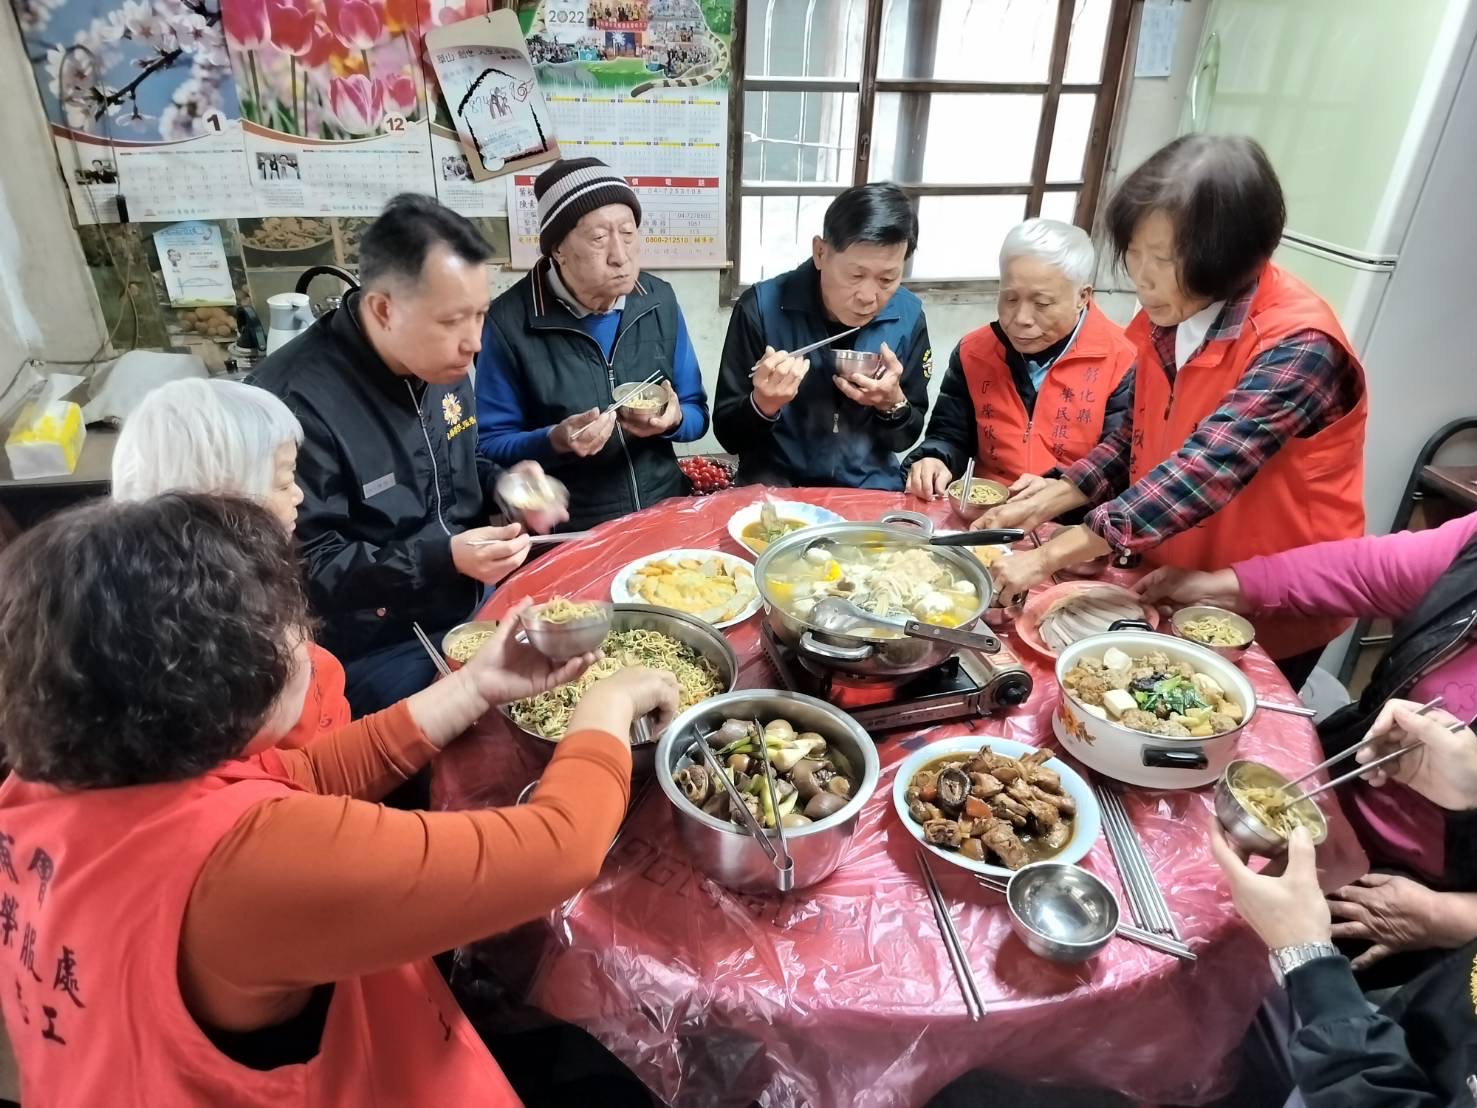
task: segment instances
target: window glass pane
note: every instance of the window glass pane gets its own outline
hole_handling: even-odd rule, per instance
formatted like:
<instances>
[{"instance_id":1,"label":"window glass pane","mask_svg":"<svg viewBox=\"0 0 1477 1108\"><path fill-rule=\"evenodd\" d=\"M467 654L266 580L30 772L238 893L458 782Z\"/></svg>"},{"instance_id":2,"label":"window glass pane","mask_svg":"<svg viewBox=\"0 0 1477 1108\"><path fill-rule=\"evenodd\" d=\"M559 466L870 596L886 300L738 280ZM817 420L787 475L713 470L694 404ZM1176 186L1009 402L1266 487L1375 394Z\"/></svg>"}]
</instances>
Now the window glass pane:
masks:
<instances>
[{"instance_id":1,"label":"window glass pane","mask_svg":"<svg viewBox=\"0 0 1477 1108\"><path fill-rule=\"evenodd\" d=\"M1024 218L1026 197L1022 195L1004 196L952 196L922 197L919 201L920 238L909 276L919 280L955 279L999 279L998 257L1000 245L1007 231Z\"/></svg>"},{"instance_id":2,"label":"window glass pane","mask_svg":"<svg viewBox=\"0 0 1477 1108\"><path fill-rule=\"evenodd\" d=\"M744 100L743 179L751 183L852 183L855 149L857 98L856 94L745 92Z\"/></svg>"},{"instance_id":3,"label":"window glass pane","mask_svg":"<svg viewBox=\"0 0 1477 1108\"><path fill-rule=\"evenodd\" d=\"M1067 84L1098 83L1102 75L1102 61L1112 4L1111 0L1076 0L1064 78Z\"/></svg>"},{"instance_id":4,"label":"window glass pane","mask_svg":"<svg viewBox=\"0 0 1477 1108\"><path fill-rule=\"evenodd\" d=\"M875 101L870 179L933 184L1028 184L1043 98L1035 95L882 93Z\"/></svg>"},{"instance_id":5,"label":"window glass pane","mask_svg":"<svg viewBox=\"0 0 1477 1108\"><path fill-rule=\"evenodd\" d=\"M1073 181L1081 179L1084 157L1090 132L1096 96L1092 94L1061 94L1059 101L1047 171L1047 182Z\"/></svg>"},{"instance_id":6,"label":"window glass pane","mask_svg":"<svg viewBox=\"0 0 1477 1108\"><path fill-rule=\"evenodd\" d=\"M741 240L740 283L748 285L794 268L810 255L812 237L821 231L824 213L834 197L744 196L741 203Z\"/></svg>"},{"instance_id":7,"label":"window glass pane","mask_svg":"<svg viewBox=\"0 0 1477 1108\"><path fill-rule=\"evenodd\" d=\"M757 76L806 76L858 78L861 70L866 0L750 0L747 6L746 74Z\"/></svg>"},{"instance_id":8,"label":"window glass pane","mask_svg":"<svg viewBox=\"0 0 1477 1108\"><path fill-rule=\"evenodd\" d=\"M1078 194L1075 190L1068 192L1047 192L1043 194L1040 216L1068 223L1074 222L1075 212L1078 200Z\"/></svg>"},{"instance_id":9,"label":"window glass pane","mask_svg":"<svg viewBox=\"0 0 1477 1108\"><path fill-rule=\"evenodd\" d=\"M879 76L1010 82L1044 82L1048 79L1056 5L1045 0L885 0Z\"/></svg>"}]
</instances>

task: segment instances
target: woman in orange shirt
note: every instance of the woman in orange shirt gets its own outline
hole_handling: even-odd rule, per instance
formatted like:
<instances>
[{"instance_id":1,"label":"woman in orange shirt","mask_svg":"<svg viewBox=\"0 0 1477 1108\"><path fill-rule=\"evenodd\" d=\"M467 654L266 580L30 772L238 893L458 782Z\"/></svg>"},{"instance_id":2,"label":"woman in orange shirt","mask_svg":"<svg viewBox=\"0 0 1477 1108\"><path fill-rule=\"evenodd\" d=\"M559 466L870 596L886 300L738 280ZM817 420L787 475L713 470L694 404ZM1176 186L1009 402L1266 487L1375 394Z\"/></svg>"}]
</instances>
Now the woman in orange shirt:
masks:
<instances>
[{"instance_id":1,"label":"woman in orange shirt","mask_svg":"<svg viewBox=\"0 0 1477 1108\"><path fill-rule=\"evenodd\" d=\"M101 501L52 517L0 553L0 702L5 705L2 742L13 772L0 788L0 870L6 877L0 925L16 971L0 997L29 1107L88 1104L347 1108L365 1105L519 1105L519 1099L431 964L430 955L543 916L595 877L627 806L631 766L626 736L635 717L654 712L663 728L677 709L678 685L669 673L628 669L587 692L528 805L502 810L399 812L374 803L495 705L535 694L578 676L593 655L555 666L512 637L517 605L500 631L463 669L400 703L292 751L276 744L300 716L307 684L306 609L297 565L280 522L259 505L235 498L173 492L139 503Z\"/></svg>"},{"instance_id":2,"label":"woman in orange shirt","mask_svg":"<svg viewBox=\"0 0 1477 1108\"><path fill-rule=\"evenodd\" d=\"M233 381L189 379L167 383L149 392L127 417L116 442L112 466L112 496L121 501L143 500L170 490L241 494L262 502L291 535L303 495L295 480L297 451L304 435L299 421L280 399L263 389ZM294 748L347 724L352 716L345 692L345 671L336 656L312 641L308 644L312 677L301 717L278 744Z\"/></svg>"}]
</instances>

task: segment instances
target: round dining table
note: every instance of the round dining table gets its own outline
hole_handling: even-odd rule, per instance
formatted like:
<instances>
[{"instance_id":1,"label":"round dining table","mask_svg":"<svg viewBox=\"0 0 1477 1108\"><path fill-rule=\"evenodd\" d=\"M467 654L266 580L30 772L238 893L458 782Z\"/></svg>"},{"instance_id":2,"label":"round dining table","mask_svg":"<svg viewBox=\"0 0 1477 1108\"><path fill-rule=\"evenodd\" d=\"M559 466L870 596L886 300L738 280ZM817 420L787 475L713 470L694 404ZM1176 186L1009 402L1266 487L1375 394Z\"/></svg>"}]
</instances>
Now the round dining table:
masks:
<instances>
[{"instance_id":1,"label":"round dining table","mask_svg":"<svg viewBox=\"0 0 1477 1108\"><path fill-rule=\"evenodd\" d=\"M849 1105L914 1108L967 1071L984 1070L1021 1080L1107 1087L1139 1101L1195 1105L1228 1092L1240 1041L1274 984L1264 945L1238 917L1207 845L1212 790L1123 789L1123 802L1194 962L1117 939L1086 964L1064 965L1037 958L1012 933L1004 901L965 872L936 859L933 866L988 1009L978 1022L969 1016L920 873L914 839L893 810L892 791L898 764L926 742L962 735L1016 739L1060 753L1050 726L1058 692L1051 660L1032 653L1007 627L999 629L1033 676L1034 692L1022 707L967 721L875 735L882 773L839 870L821 884L785 895L742 895L722 888L691 866L674 832L672 807L660 788L633 786L633 807L597 881L568 909L463 952L458 971L485 976L529 1006L589 1031L670 1105L811 1108ZM607 597L615 574L635 559L670 548L708 548L749 557L728 534L729 517L765 494L817 504L852 520L873 520L891 510L922 511L943 528L960 528L947 502L922 503L899 493L832 489L766 490L750 486L700 498L673 499L597 528L589 537L556 547L504 582L480 614L491 619L520 597ZM501 714L491 714L437 759L433 795L439 808L509 805L541 771L541 762ZM1262 710L1239 737L1239 754L1294 773L1322 759L1314 727L1304 718ZM1327 802L1329 835L1317 854L1324 889L1341 886L1366 872L1365 858L1336 803ZM781 688L759 639L763 612L724 632L740 660L739 688ZM1241 663L1260 700L1293 703L1295 695L1269 658L1255 647ZM1081 862L1128 902L1109 847L1101 837Z\"/></svg>"}]
</instances>

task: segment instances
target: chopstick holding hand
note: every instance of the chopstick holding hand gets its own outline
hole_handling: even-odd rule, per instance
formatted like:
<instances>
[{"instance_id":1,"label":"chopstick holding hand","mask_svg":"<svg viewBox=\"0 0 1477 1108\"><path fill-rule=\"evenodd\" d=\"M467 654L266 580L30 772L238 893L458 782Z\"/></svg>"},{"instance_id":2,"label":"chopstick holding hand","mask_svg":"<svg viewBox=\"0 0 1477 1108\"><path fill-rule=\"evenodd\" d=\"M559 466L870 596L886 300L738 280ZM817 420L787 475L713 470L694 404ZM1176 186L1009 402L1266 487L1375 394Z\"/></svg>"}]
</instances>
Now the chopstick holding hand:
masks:
<instances>
[{"instance_id":1,"label":"chopstick holding hand","mask_svg":"<svg viewBox=\"0 0 1477 1108\"><path fill-rule=\"evenodd\" d=\"M555 451L562 454L571 454L583 458L598 454L605 446L614 430L617 420L614 412L602 413L597 407L568 417L550 429L549 437Z\"/></svg>"},{"instance_id":2,"label":"chopstick holding hand","mask_svg":"<svg viewBox=\"0 0 1477 1108\"><path fill-rule=\"evenodd\" d=\"M1234 905L1241 916L1272 950L1295 945L1330 942L1332 933L1331 912L1319 885L1313 842L1306 828L1298 825L1290 838L1285 870L1278 876L1255 872L1246 863L1245 857L1227 838L1213 815L1209 823L1210 847L1229 884Z\"/></svg>"},{"instance_id":3,"label":"chopstick holding hand","mask_svg":"<svg viewBox=\"0 0 1477 1108\"><path fill-rule=\"evenodd\" d=\"M1419 705L1405 700L1393 699L1387 702L1371 728L1369 735L1376 740L1356 753L1355 759L1363 765L1417 741L1420 745L1405 755L1372 771L1368 778L1372 785L1381 786L1391 779L1404 783L1440 807L1455 811L1477 808L1477 737L1468 726L1454 732L1450 728L1461 724L1457 718L1438 708L1418 714Z\"/></svg>"},{"instance_id":4,"label":"chopstick holding hand","mask_svg":"<svg viewBox=\"0 0 1477 1108\"><path fill-rule=\"evenodd\" d=\"M1132 586L1132 590L1142 597L1146 603L1154 604L1162 601L1182 605L1205 604L1236 611L1241 601L1240 581L1233 569L1228 569L1212 572L1192 571L1166 566L1152 571Z\"/></svg>"},{"instance_id":5,"label":"chopstick holding hand","mask_svg":"<svg viewBox=\"0 0 1477 1108\"><path fill-rule=\"evenodd\" d=\"M878 354L884 370L878 378L871 378L853 370L845 376L839 374L833 375L833 381L841 393L858 404L884 412L895 410L905 403L906 397L900 385L903 368L899 360L887 344L883 343Z\"/></svg>"},{"instance_id":6,"label":"chopstick holding hand","mask_svg":"<svg viewBox=\"0 0 1477 1108\"><path fill-rule=\"evenodd\" d=\"M783 407L793 400L810 367L810 359L796 357L784 351L777 351L766 345L765 353L751 373L753 403L760 412L769 419L775 419Z\"/></svg>"},{"instance_id":7,"label":"chopstick holding hand","mask_svg":"<svg viewBox=\"0 0 1477 1108\"><path fill-rule=\"evenodd\" d=\"M506 578L526 560L530 547L529 539L519 524L469 529L451 538L450 545L453 564L460 574L486 584L493 584Z\"/></svg>"}]
</instances>

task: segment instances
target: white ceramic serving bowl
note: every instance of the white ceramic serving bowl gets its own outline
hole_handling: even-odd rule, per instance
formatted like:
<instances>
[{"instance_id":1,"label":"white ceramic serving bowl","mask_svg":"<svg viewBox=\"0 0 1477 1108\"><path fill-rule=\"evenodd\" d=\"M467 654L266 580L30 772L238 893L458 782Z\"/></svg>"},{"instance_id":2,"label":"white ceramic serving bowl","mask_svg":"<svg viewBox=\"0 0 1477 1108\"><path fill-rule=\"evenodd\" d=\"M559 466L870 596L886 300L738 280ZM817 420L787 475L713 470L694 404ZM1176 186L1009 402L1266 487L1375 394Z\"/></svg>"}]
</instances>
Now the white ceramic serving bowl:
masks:
<instances>
[{"instance_id":1,"label":"white ceramic serving bowl","mask_svg":"<svg viewBox=\"0 0 1477 1108\"><path fill-rule=\"evenodd\" d=\"M1248 680L1235 665L1199 644L1151 631L1123 630L1085 638L1062 651L1055 664L1060 701L1052 716L1055 734L1069 753L1096 771L1128 784L1160 789L1196 788L1214 782L1235 757L1239 735L1255 716L1256 696ZM1181 738L1143 733L1089 713L1063 688L1062 679L1084 655L1100 657L1112 646L1135 658L1160 650L1174 662L1188 662L1197 671L1212 677L1243 709L1243 722L1231 731L1208 738Z\"/></svg>"}]
</instances>

